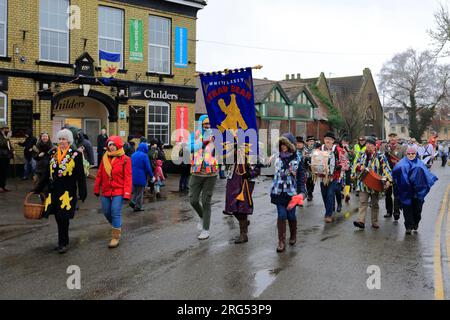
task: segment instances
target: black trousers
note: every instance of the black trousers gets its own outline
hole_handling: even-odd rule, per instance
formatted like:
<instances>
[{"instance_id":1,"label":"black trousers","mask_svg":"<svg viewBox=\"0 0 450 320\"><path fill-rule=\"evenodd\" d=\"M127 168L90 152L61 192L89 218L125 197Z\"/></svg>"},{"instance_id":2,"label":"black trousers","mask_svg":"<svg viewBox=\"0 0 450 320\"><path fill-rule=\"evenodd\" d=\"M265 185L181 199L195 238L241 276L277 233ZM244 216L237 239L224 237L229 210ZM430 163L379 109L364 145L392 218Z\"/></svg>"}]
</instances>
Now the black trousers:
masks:
<instances>
[{"instance_id":1,"label":"black trousers","mask_svg":"<svg viewBox=\"0 0 450 320\"><path fill-rule=\"evenodd\" d=\"M406 229L411 229L416 226L418 226L421 220L421 214L424 202L417 199L412 199L412 204L409 206L403 206L403 211L405 222L404 224Z\"/></svg>"},{"instance_id":2,"label":"black trousers","mask_svg":"<svg viewBox=\"0 0 450 320\"><path fill-rule=\"evenodd\" d=\"M308 197L312 197L313 195L314 190L315 186L314 182L312 177L308 177L306 182L307 196Z\"/></svg>"},{"instance_id":3,"label":"black trousers","mask_svg":"<svg viewBox=\"0 0 450 320\"><path fill-rule=\"evenodd\" d=\"M63 214L56 213L55 216L58 228L58 245L61 246L67 246L69 243L69 229L70 219L67 214L68 213L61 213Z\"/></svg>"},{"instance_id":4,"label":"black trousers","mask_svg":"<svg viewBox=\"0 0 450 320\"><path fill-rule=\"evenodd\" d=\"M442 156L442 167L445 167L447 163L447 156Z\"/></svg>"},{"instance_id":5,"label":"black trousers","mask_svg":"<svg viewBox=\"0 0 450 320\"><path fill-rule=\"evenodd\" d=\"M9 167L10 159L6 158L0 158L0 188L5 188L6 186L6 182L9 170Z\"/></svg>"},{"instance_id":6,"label":"black trousers","mask_svg":"<svg viewBox=\"0 0 450 320\"><path fill-rule=\"evenodd\" d=\"M386 190L385 195L385 202L387 213L388 214L393 215L391 214L399 215L400 213L400 203L398 199L393 199L393 186L391 186Z\"/></svg>"}]
</instances>

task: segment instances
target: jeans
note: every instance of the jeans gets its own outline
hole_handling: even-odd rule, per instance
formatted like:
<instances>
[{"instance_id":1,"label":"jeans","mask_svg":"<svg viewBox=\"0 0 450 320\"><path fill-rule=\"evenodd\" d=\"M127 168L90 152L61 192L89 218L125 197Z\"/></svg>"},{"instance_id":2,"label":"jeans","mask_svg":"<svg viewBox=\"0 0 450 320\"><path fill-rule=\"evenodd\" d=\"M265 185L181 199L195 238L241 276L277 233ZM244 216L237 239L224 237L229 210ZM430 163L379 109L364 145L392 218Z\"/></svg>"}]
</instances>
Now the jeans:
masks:
<instances>
[{"instance_id":1,"label":"jeans","mask_svg":"<svg viewBox=\"0 0 450 320\"><path fill-rule=\"evenodd\" d=\"M32 176L34 175L35 167L36 167L36 163L34 159L33 158L29 159L26 159L25 157L24 172L23 178L27 178L31 175Z\"/></svg>"},{"instance_id":2,"label":"jeans","mask_svg":"<svg viewBox=\"0 0 450 320\"><path fill-rule=\"evenodd\" d=\"M189 179L189 175L181 175L179 183L179 190L184 191L182 190L186 190L188 189Z\"/></svg>"},{"instance_id":3,"label":"jeans","mask_svg":"<svg viewBox=\"0 0 450 320\"><path fill-rule=\"evenodd\" d=\"M279 220L283 220L296 221L296 208L294 207L293 209L289 210L285 207L281 205L277 205L278 218Z\"/></svg>"},{"instance_id":4,"label":"jeans","mask_svg":"<svg viewBox=\"0 0 450 320\"><path fill-rule=\"evenodd\" d=\"M123 197L121 196L116 196L111 198L109 197L102 197L101 199L102 209L105 216L109 223L112 224L113 228L121 228L121 213L123 202Z\"/></svg>"},{"instance_id":5,"label":"jeans","mask_svg":"<svg viewBox=\"0 0 450 320\"><path fill-rule=\"evenodd\" d=\"M326 211L325 216L326 217L330 217L332 216L335 204L335 196L336 190L338 187L338 182L334 180L328 183L328 185L326 185L322 182L320 183L321 191L322 196Z\"/></svg>"}]
</instances>

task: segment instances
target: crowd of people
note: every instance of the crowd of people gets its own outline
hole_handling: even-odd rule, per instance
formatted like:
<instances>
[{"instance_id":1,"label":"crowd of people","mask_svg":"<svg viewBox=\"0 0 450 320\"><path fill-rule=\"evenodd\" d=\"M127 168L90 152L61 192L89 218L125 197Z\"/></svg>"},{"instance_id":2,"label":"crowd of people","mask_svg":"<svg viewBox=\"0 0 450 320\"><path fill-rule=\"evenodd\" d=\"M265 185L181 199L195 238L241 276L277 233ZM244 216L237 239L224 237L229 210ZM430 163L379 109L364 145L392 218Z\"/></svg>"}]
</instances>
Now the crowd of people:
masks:
<instances>
[{"instance_id":1,"label":"crowd of people","mask_svg":"<svg viewBox=\"0 0 450 320\"><path fill-rule=\"evenodd\" d=\"M399 142L395 133L389 135L389 141L384 141L374 136L361 136L353 145L347 137L337 138L333 132L326 133L322 144L314 136L296 137L289 133L283 134L278 141L278 150L267 160L262 160L255 164L251 163L247 150L235 142L231 164L220 166L209 119L207 115L200 117L196 129L187 142L180 143L179 156L185 160L180 167L179 192L189 192L190 204L199 217L199 241L210 238L211 210L211 200L218 177L227 179L224 214L235 216L239 224L239 235L234 243L239 244L248 242L249 216L253 214L254 204L252 197L256 178L261 172L261 168L274 164L274 175L270 190L270 202L276 206L278 238L277 252L286 251L287 226L289 230L289 245L294 246L297 240L297 227L296 208L303 205L303 201L314 201L314 188L319 185L324 207L324 223L332 223L335 215L342 211L343 200L348 202L352 193L359 198L359 216L352 224L359 229L365 229L367 210L371 211L371 228L379 229L379 198L384 194L385 198L386 218L400 219L401 210L404 214L406 234L418 231L422 208L426 196L437 179L429 170L438 155L445 167L449 153L449 143L438 144L436 135L423 145L419 145L414 139ZM81 129L65 126L56 135L57 142L53 143L48 133L41 133L38 139L28 132L20 146L24 148L24 180L34 176L35 183L34 192L42 195L45 206L43 217L54 215L58 226L58 244L55 249L60 253L67 253L69 242L69 224L78 208L78 200L84 202L88 194L86 181L91 168L95 166L93 148L88 136ZM99 198L104 216L111 226L111 240L108 246L112 248L118 247L122 231L122 212L125 201L136 212L144 211L144 195L146 191L156 198L161 198L161 189L167 176L163 170L166 159L161 141L153 139L149 142L144 138L140 138L136 149L136 139L129 137L126 142L117 136L108 136L106 129L102 129L97 138L97 170L93 193ZM9 127L0 124L0 193L7 192L6 180L9 164L14 155Z\"/></svg>"}]
</instances>

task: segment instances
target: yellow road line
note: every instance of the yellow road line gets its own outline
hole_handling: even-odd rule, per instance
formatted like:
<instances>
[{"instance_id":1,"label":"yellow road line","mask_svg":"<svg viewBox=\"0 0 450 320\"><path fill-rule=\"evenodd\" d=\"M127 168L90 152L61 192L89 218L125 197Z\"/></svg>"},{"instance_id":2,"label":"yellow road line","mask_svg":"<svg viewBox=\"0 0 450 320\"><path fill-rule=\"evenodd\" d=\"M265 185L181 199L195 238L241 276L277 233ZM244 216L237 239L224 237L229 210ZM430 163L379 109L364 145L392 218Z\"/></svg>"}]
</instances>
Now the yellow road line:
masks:
<instances>
[{"instance_id":1,"label":"yellow road line","mask_svg":"<svg viewBox=\"0 0 450 320\"><path fill-rule=\"evenodd\" d=\"M439 215L436 221L435 230L434 262L435 282L434 288L435 286L435 300L444 300L444 294L443 277L441 261L441 232L443 221L446 211L446 206L448 201L448 197L450 189L450 184L447 189L443 198Z\"/></svg>"},{"instance_id":2,"label":"yellow road line","mask_svg":"<svg viewBox=\"0 0 450 320\"><path fill-rule=\"evenodd\" d=\"M449 272L450 275L450 199L448 199L448 205L447 218L446 235L446 239L447 257L447 261ZM450 185L449 188L450 190Z\"/></svg>"}]
</instances>

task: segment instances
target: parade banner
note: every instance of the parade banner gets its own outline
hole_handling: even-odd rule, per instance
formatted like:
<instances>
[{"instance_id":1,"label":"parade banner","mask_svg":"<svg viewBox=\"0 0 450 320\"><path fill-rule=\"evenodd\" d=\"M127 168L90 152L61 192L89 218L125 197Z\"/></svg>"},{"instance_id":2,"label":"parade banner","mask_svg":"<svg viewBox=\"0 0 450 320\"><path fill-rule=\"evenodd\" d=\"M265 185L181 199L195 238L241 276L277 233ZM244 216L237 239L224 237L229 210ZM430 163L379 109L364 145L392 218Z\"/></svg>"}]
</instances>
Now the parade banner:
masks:
<instances>
[{"instance_id":1,"label":"parade banner","mask_svg":"<svg viewBox=\"0 0 450 320\"><path fill-rule=\"evenodd\" d=\"M177 106L176 111L176 126L177 132L176 141L179 142L187 142L189 137L187 133L188 133L189 127L189 118L188 107L184 106Z\"/></svg>"},{"instance_id":2,"label":"parade banner","mask_svg":"<svg viewBox=\"0 0 450 320\"><path fill-rule=\"evenodd\" d=\"M130 22L130 61L135 62L143 62L143 21L136 19L131 19Z\"/></svg>"},{"instance_id":3,"label":"parade banner","mask_svg":"<svg viewBox=\"0 0 450 320\"><path fill-rule=\"evenodd\" d=\"M247 153L255 156L258 152L258 132L257 127L252 74L252 68L245 69L233 70L223 73L208 73L200 75L206 108L210 121L212 129L219 130L223 136L224 155L236 143L246 146ZM253 138L248 137L253 136Z\"/></svg>"},{"instance_id":4,"label":"parade banner","mask_svg":"<svg viewBox=\"0 0 450 320\"><path fill-rule=\"evenodd\" d=\"M120 68L121 55L120 54L112 53L100 50L99 51L99 58L101 67L102 77L107 79L112 78L117 74Z\"/></svg>"},{"instance_id":5,"label":"parade banner","mask_svg":"<svg viewBox=\"0 0 450 320\"><path fill-rule=\"evenodd\" d=\"M176 27L175 32L175 66L179 68L187 68L188 66L188 29L186 28L180 27Z\"/></svg>"}]
</instances>

